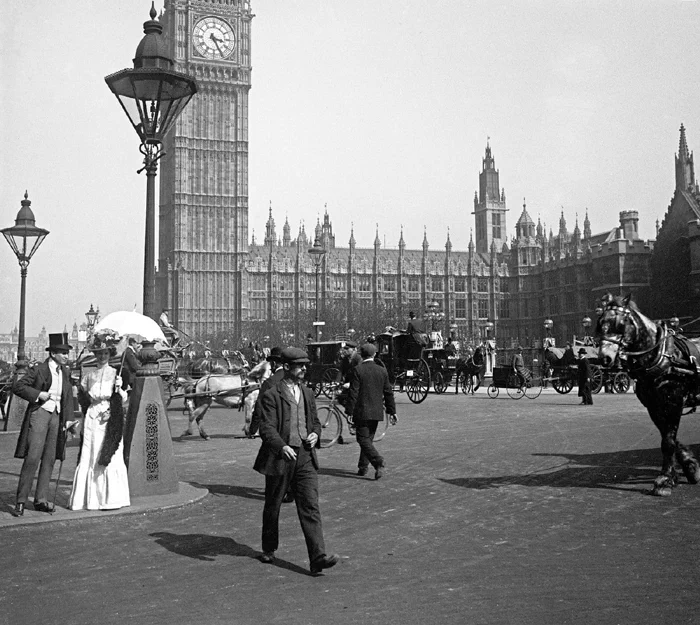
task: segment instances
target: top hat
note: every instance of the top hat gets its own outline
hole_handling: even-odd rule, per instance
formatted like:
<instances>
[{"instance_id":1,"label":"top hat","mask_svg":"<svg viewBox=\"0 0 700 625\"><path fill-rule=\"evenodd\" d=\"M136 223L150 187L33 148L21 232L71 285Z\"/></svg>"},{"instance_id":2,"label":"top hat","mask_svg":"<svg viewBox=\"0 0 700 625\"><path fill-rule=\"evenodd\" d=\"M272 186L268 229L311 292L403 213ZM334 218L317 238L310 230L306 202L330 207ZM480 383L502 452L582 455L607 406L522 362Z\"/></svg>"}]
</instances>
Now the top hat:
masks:
<instances>
[{"instance_id":1,"label":"top hat","mask_svg":"<svg viewBox=\"0 0 700 625\"><path fill-rule=\"evenodd\" d=\"M588 353L587 352L586 349L582 347L582 348L579 349L578 353L579 355L584 354L584 355Z\"/></svg>"},{"instance_id":2,"label":"top hat","mask_svg":"<svg viewBox=\"0 0 700 625\"><path fill-rule=\"evenodd\" d=\"M307 353L303 350L299 348L293 347L289 347L282 350L281 354L282 362L290 364L305 364L310 362Z\"/></svg>"},{"instance_id":3,"label":"top hat","mask_svg":"<svg viewBox=\"0 0 700 625\"><path fill-rule=\"evenodd\" d=\"M271 361L273 360L278 361L282 359L282 351L280 347L272 347L269 354L266 358L267 361Z\"/></svg>"},{"instance_id":4,"label":"top hat","mask_svg":"<svg viewBox=\"0 0 700 625\"><path fill-rule=\"evenodd\" d=\"M64 332L65 333L57 333L49 334L49 345L46 349L46 351L70 351L73 347L68 344L68 333Z\"/></svg>"}]
</instances>

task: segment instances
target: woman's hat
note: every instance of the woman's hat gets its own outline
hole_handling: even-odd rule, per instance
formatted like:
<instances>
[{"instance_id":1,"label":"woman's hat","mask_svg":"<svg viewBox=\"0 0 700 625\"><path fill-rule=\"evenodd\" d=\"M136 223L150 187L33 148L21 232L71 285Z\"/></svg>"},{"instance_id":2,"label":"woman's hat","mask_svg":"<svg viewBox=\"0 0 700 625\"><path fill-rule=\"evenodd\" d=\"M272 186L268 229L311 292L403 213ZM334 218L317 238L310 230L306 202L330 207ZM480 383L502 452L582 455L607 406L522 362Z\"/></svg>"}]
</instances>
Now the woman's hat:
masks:
<instances>
[{"instance_id":1,"label":"woman's hat","mask_svg":"<svg viewBox=\"0 0 700 625\"><path fill-rule=\"evenodd\" d=\"M64 351L69 352L72 348L72 346L68 344L68 333L54 333L49 335L49 345L46 349L46 351Z\"/></svg>"},{"instance_id":2,"label":"woman's hat","mask_svg":"<svg viewBox=\"0 0 700 625\"><path fill-rule=\"evenodd\" d=\"M90 351L94 352L104 350L109 350L116 347L119 342L120 342L121 338L117 332L112 330L104 330L94 334L86 347Z\"/></svg>"}]
</instances>

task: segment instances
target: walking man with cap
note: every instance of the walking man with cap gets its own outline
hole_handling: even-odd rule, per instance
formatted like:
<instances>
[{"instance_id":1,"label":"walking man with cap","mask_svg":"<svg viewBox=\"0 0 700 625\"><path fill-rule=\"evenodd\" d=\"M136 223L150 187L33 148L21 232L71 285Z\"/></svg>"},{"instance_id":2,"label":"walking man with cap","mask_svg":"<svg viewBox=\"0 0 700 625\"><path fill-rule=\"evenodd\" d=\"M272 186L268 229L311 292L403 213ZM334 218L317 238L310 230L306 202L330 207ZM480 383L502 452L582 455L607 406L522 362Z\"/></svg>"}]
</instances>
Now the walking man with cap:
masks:
<instances>
[{"instance_id":1,"label":"walking man with cap","mask_svg":"<svg viewBox=\"0 0 700 625\"><path fill-rule=\"evenodd\" d=\"M374 360L376 349L373 344L367 343L360 346L361 363L356 367L351 381L348 402L345 408L346 413L352 417L356 433L356 439L361 449L358 464L358 475L362 476L366 475L370 464L375 468L375 479L379 479L383 476L385 468L384 458L378 453L373 443L378 424L384 420L384 409L393 421L396 413L394 395L386 369L377 364Z\"/></svg>"},{"instance_id":2,"label":"walking man with cap","mask_svg":"<svg viewBox=\"0 0 700 625\"><path fill-rule=\"evenodd\" d=\"M263 554L259 559L265 563L272 563L279 544L279 515L284 497L290 486L294 490L297 512L306 543L312 575L319 575L323 570L334 566L339 560L338 555L326 555L318 497L318 462L315 449L319 444L321 425L318 419L313 393L303 382L309 360L305 351L291 347L283 349L281 355L284 372L283 378L268 389L262 396L262 417L260 425L262 444L254 465L255 470L265 475L265 503L263 512L262 539Z\"/></svg>"},{"instance_id":3,"label":"walking man with cap","mask_svg":"<svg viewBox=\"0 0 700 625\"><path fill-rule=\"evenodd\" d=\"M13 385L13 393L28 402L16 448L15 458L24 458L19 480L13 516L22 516L29 497L37 467L39 471L34 500L34 510L50 513L54 510L49 503L49 484L56 459L63 460L65 453L65 423L73 416L74 408L70 374L67 365L69 351L73 348L68 343L68 333L49 334L49 357L42 363L31 369Z\"/></svg>"}]
</instances>

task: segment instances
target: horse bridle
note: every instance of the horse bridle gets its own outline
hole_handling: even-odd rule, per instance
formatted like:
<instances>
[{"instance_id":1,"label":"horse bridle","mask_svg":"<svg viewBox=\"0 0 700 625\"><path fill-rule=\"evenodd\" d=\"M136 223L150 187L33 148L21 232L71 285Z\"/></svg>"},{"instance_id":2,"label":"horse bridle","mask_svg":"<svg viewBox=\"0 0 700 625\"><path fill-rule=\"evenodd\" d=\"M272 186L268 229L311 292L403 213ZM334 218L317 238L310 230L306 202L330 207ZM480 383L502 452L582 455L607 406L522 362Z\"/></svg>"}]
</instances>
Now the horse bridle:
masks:
<instances>
[{"instance_id":1,"label":"horse bridle","mask_svg":"<svg viewBox=\"0 0 700 625\"><path fill-rule=\"evenodd\" d=\"M626 356L641 356L652 352L660 346L666 340L666 331L662 325L662 331L657 333L658 337L656 343L647 349L639 351L630 351L626 349L626 345L630 342L623 339L605 338L604 341L618 345L620 348L620 352ZM627 306L614 305L609 307L605 310L611 310L622 315L622 323L629 321L634 327L638 335L640 330L632 310ZM620 337L625 337L621 333Z\"/></svg>"}]
</instances>

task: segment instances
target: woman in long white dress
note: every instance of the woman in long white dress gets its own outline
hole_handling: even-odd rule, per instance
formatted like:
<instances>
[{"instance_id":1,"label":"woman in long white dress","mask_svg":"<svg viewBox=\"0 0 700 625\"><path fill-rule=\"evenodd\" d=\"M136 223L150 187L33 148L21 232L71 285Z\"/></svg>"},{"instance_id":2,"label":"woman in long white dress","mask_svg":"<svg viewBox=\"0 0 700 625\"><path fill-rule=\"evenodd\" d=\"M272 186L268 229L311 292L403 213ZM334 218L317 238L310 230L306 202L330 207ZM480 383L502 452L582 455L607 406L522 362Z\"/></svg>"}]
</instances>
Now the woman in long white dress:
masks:
<instances>
[{"instance_id":1,"label":"woman in long white dress","mask_svg":"<svg viewBox=\"0 0 700 625\"><path fill-rule=\"evenodd\" d=\"M84 374L80 383L79 393L84 401L89 398L89 406L85 414L83 429L83 438L79 463L75 472L69 507L73 510L104 510L115 509L130 505L130 501L127 470L124 461L123 452L122 423L117 429L119 440L118 446L108 462L107 466L102 466L99 460L105 461L105 454L100 455L105 443L109 444L110 435L114 429L115 423L108 434L108 425L111 419L123 419L123 411L110 411L110 399L115 389L124 401L128 395L121 389L121 380L115 369L108 364L111 348L107 343L96 338L90 347L97 361L97 369Z\"/></svg>"}]
</instances>

